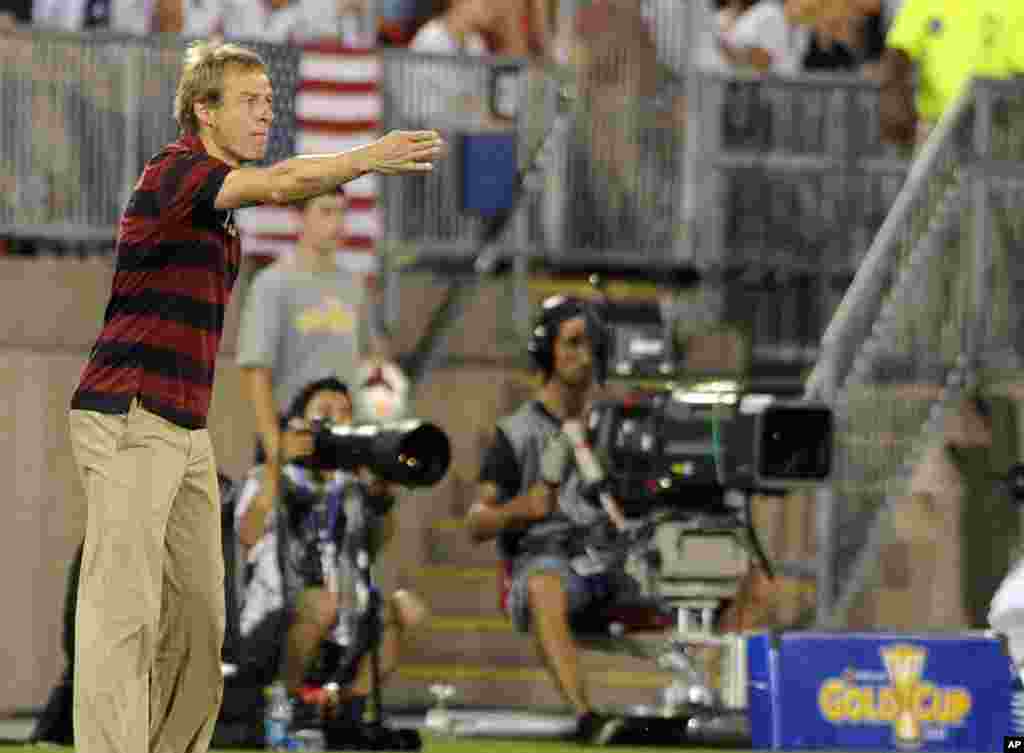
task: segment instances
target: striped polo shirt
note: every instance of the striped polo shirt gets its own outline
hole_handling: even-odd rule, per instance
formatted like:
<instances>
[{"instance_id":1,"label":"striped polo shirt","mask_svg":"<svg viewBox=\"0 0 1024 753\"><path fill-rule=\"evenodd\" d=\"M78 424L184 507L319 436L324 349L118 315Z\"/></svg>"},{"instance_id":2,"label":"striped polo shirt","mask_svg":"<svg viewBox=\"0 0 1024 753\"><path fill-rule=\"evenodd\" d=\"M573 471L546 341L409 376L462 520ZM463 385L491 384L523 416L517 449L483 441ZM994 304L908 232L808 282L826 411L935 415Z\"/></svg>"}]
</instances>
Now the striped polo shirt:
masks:
<instances>
[{"instance_id":1,"label":"striped polo shirt","mask_svg":"<svg viewBox=\"0 0 1024 753\"><path fill-rule=\"evenodd\" d=\"M117 238L115 271L104 323L71 402L71 408L114 414L127 412L135 396L149 410L182 427L195 430L206 425L225 312L240 264L240 244L232 213L215 209L214 201L231 166L209 155L197 136L187 136L166 147L147 163L123 213Z\"/></svg>"}]
</instances>

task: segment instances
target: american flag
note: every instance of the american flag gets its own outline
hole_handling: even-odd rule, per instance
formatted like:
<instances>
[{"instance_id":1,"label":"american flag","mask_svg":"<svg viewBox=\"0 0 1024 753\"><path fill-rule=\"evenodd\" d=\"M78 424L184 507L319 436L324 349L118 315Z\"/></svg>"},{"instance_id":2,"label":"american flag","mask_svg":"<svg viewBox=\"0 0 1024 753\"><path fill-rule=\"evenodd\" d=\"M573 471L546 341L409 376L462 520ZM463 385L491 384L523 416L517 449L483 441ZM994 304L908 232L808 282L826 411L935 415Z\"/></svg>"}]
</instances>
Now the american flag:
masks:
<instances>
[{"instance_id":1,"label":"american flag","mask_svg":"<svg viewBox=\"0 0 1024 753\"><path fill-rule=\"evenodd\" d=\"M297 155L342 151L368 143L377 138L380 126L379 60L374 50L351 48L328 42L304 45L298 63L297 83L294 100L294 144ZM346 235L339 249L339 263L355 270L371 272L375 269L375 245L381 234L376 175L367 175L345 185L348 206L346 217ZM298 214L287 207L259 206L239 212L238 223L242 233L243 253L271 258L290 252L298 237Z\"/></svg>"}]
</instances>

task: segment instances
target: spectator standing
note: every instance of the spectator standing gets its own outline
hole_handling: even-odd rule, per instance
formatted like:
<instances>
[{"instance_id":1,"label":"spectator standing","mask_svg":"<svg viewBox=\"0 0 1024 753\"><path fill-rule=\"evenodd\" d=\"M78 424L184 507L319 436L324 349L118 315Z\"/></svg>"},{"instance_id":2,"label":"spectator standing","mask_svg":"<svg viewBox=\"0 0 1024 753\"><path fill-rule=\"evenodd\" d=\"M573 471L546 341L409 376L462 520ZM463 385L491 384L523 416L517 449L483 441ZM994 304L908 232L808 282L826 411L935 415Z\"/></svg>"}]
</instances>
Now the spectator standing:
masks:
<instances>
[{"instance_id":1,"label":"spectator standing","mask_svg":"<svg viewBox=\"0 0 1024 753\"><path fill-rule=\"evenodd\" d=\"M921 145L946 111L959 99L973 77L1006 79L1024 72L1024 4L1017 2L947 3L936 0L904 0L888 33L881 65L880 127L884 138L905 148ZM1024 359L1024 267L1017 252L1024 239L1019 210L1013 203L992 203L993 316L989 327L989 342L1006 346L1001 359L1005 367L1017 368ZM994 139L1000 141L1000 159L1024 159L1024 141L1020 134L1024 109L1019 98L1004 98L993 114ZM936 286L954 284L941 274L935 274ZM945 288L938 287L925 299L932 302ZM931 316L931 310L926 307L920 316Z\"/></svg>"},{"instance_id":2,"label":"spectator standing","mask_svg":"<svg viewBox=\"0 0 1024 753\"><path fill-rule=\"evenodd\" d=\"M625 0L595 0L564 20L559 36L558 55L573 71L577 95L570 104L572 115L567 133L567 166L564 186L557 171L548 172L552 196L564 196L564 203L547 201L547 211L565 212L573 235L567 240L572 246L605 249L621 244L640 247L664 242L677 208L673 191L665 188L676 184L671 171L676 162L673 152L684 112L683 100L664 88L668 69L659 64L658 52L640 5ZM552 217L547 220L547 226L559 234L561 222ZM551 243L565 243L560 236L552 236ZM665 102L657 102L658 94L666 94Z\"/></svg>"},{"instance_id":3,"label":"spectator standing","mask_svg":"<svg viewBox=\"0 0 1024 753\"><path fill-rule=\"evenodd\" d=\"M904 0L887 35L882 64L882 127L884 136L898 143L910 144L921 140L962 92L972 77L1006 78L1024 70L1024 4L1016 2L948 3L937 0ZM915 70L919 84L915 97L914 88Z\"/></svg>"},{"instance_id":4,"label":"spectator standing","mask_svg":"<svg viewBox=\"0 0 1024 753\"><path fill-rule=\"evenodd\" d=\"M346 199L343 193L335 192L301 202L293 207L299 213L300 234L294 253L261 270L254 278L243 309L239 334L237 361L243 370L244 383L255 411L262 446L273 455L279 445L279 419L305 384L331 375L354 385L363 356L388 357L388 343L374 317L377 310L367 301L365 281L337 264L336 255L343 230Z\"/></svg>"}]
</instances>

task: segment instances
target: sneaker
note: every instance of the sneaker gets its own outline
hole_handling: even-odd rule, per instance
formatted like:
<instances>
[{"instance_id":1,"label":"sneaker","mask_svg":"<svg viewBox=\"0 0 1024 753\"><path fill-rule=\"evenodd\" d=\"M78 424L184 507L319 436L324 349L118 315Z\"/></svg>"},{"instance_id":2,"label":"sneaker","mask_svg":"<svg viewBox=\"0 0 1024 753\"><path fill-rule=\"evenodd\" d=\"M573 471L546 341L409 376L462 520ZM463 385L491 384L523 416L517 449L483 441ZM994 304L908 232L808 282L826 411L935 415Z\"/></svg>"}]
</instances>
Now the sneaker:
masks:
<instances>
[{"instance_id":1,"label":"sneaker","mask_svg":"<svg viewBox=\"0 0 1024 753\"><path fill-rule=\"evenodd\" d=\"M602 746L608 745L622 729L625 723L624 719L618 716L598 713L593 711L589 711L577 717L573 739L578 743L591 745Z\"/></svg>"}]
</instances>

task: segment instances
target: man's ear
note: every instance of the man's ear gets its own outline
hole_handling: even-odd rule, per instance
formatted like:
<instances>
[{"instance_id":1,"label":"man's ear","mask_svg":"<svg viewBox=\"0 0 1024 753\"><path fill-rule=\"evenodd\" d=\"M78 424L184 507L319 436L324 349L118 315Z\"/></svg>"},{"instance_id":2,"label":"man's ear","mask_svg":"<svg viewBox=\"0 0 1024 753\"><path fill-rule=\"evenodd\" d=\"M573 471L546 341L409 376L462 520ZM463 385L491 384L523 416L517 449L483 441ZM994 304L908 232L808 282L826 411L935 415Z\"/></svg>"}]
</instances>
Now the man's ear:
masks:
<instances>
[{"instance_id":1,"label":"man's ear","mask_svg":"<svg viewBox=\"0 0 1024 753\"><path fill-rule=\"evenodd\" d=\"M193 106L196 118L200 125L208 127L212 125L212 109L207 103L196 101Z\"/></svg>"}]
</instances>

